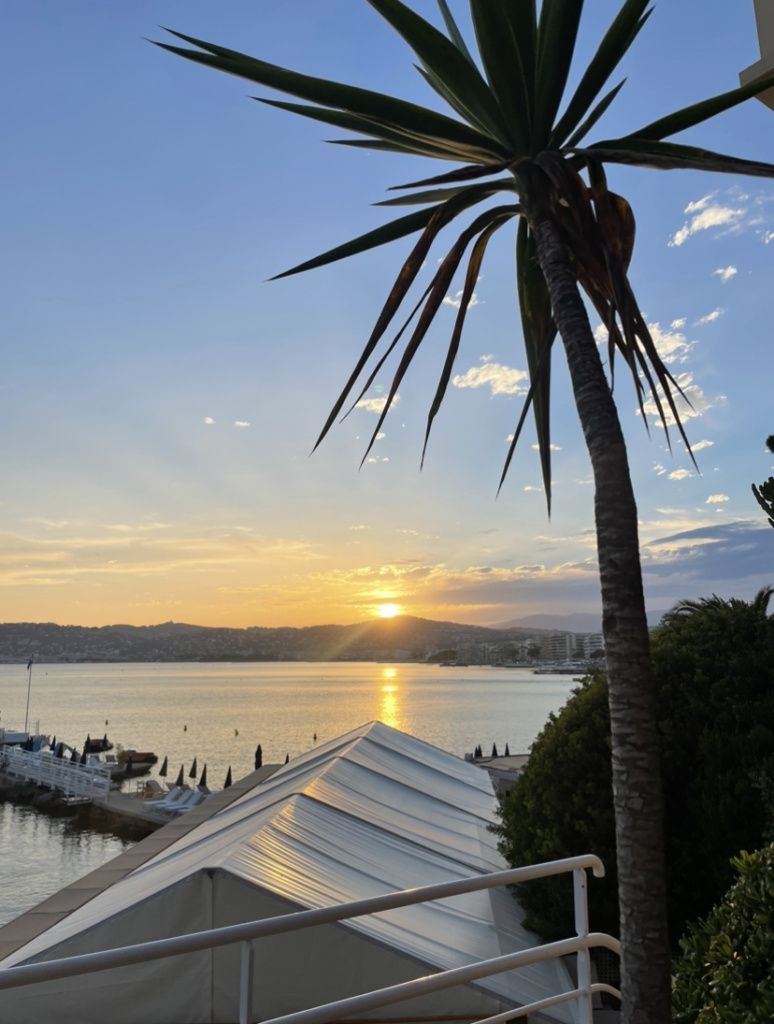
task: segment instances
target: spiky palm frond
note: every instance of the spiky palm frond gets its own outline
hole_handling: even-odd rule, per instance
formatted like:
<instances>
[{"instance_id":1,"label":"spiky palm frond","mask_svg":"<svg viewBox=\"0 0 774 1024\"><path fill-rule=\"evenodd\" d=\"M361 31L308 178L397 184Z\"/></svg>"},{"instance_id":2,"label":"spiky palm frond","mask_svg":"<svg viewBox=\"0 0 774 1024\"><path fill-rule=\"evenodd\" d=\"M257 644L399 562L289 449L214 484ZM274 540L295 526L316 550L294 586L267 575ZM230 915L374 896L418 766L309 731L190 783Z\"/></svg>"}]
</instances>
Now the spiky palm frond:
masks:
<instances>
[{"instance_id":1,"label":"spiky palm frond","mask_svg":"<svg viewBox=\"0 0 774 1024\"><path fill-rule=\"evenodd\" d=\"M263 102L361 136L332 141L351 146L452 161L463 166L398 188L407 192L380 205L421 207L277 276L286 276L319 267L412 234L421 234L401 269L358 361L323 427L318 445L352 398L366 390L386 358L402 344L402 353L375 436L456 272L465 269L462 298L429 412L423 456L433 422L443 401L459 348L469 300L490 238L509 221L520 217L516 244L517 285L530 387L502 475L504 479L529 409L534 413L545 490L550 510L550 360L556 332L547 285L539 265L529 223L530 209L550 218L560 234L579 282L607 329L610 373L617 353L629 368L640 407L652 396L665 429L674 420L687 445L676 403L679 388L660 356L638 306L628 275L635 233L634 215L625 199L607 189L605 163L774 177L774 166L665 141L772 86L774 79L759 81L679 110L621 138L585 144L584 140L620 92L623 81L608 89L609 81L652 13L648 0L625 0L569 98L564 100L585 0L544 0L538 13L536 0L469 0L477 50L468 47L446 1L437 0L445 33L398 0L366 0L412 48L424 80L450 107L453 117L388 95L298 73L180 33L171 33L194 49L159 42L163 48L203 65L233 74L300 99L301 103L261 98ZM422 296L380 356L376 353L407 298L426 256L443 229L480 204L493 202L500 193L508 193L508 204L488 206L459 233Z\"/></svg>"}]
</instances>

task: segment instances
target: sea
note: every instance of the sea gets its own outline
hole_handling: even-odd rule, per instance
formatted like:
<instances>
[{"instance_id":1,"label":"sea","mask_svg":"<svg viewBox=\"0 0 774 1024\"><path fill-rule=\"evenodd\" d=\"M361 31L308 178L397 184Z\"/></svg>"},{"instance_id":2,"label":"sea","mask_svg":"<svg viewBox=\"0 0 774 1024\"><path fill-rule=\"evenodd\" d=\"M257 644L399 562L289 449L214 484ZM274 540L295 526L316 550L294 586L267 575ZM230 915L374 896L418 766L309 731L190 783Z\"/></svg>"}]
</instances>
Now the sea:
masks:
<instances>
[{"instance_id":1,"label":"sea","mask_svg":"<svg viewBox=\"0 0 774 1024\"><path fill-rule=\"evenodd\" d=\"M206 764L208 787L222 789L229 767L235 780L253 770L257 744L261 745L264 764L282 762L375 719L462 757L480 744L483 751L526 753L551 714L559 710L576 684L568 675L533 675L529 668L455 667L400 663L282 663L34 664L29 687L29 728L81 750L86 738L107 738L127 749L155 752L160 759L150 777L157 776L166 757L170 783L182 771L187 782L195 759L197 778ZM0 803L0 925L8 921L124 851L130 843L118 836L94 831L71 818L51 818L31 808ZM8 729L24 727L28 691L26 666L2 665L0 669L0 723ZM136 780L126 780L124 788L136 786Z\"/></svg>"}]
</instances>

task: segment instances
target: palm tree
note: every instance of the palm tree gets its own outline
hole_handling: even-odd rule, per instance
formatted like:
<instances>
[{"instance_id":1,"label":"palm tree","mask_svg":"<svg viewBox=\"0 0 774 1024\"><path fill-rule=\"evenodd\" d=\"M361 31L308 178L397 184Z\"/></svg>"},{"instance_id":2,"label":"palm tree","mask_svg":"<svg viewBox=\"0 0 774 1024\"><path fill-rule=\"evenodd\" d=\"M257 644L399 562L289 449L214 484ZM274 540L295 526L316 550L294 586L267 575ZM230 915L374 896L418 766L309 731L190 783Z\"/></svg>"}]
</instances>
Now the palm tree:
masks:
<instances>
[{"instance_id":1,"label":"palm tree","mask_svg":"<svg viewBox=\"0 0 774 1024\"><path fill-rule=\"evenodd\" d=\"M774 527L774 476L765 481L759 487L752 483L752 490L755 498L759 505L767 515L769 524ZM774 435L770 435L766 440L766 444L769 451L774 453Z\"/></svg>"},{"instance_id":2,"label":"palm tree","mask_svg":"<svg viewBox=\"0 0 774 1024\"><path fill-rule=\"evenodd\" d=\"M676 404L679 388L659 356L627 278L636 225L628 202L607 188L604 166L614 164L774 176L774 167L664 141L764 90L772 80L751 84L681 110L614 140L584 142L624 84L606 90L608 81L651 13L647 0L625 0L571 95L563 105L584 0L529 0L469 0L477 52L471 52L445 0L438 0L445 34L398 0L367 0L414 50L423 79L450 106L453 117L386 95L297 73L185 35L172 33L195 49L165 44L166 49L197 62L267 86L307 102L260 101L361 136L338 141L347 146L447 160L458 167L397 188L404 191L382 205L418 208L285 273L306 271L416 233L419 237L401 268L361 356L323 428L318 445L345 407L367 391L388 355L402 345L402 353L373 439L459 267L466 266L460 305L428 417L425 444L448 385L477 276L490 238L508 223L516 224L517 285L531 386L503 472L504 477L529 408L535 417L543 478L550 512L550 360L557 332L563 344L595 482L595 516L611 713L623 970L623 1020L666 1024L669 1017L669 947L666 928L660 791L647 627L640 566L636 508L623 436L612 394L613 359L617 354L629 368L641 410L650 393L664 424L674 420L687 446ZM390 341L386 335L406 301L429 250L443 228L477 208L440 264L427 288ZM608 330L608 382L579 285Z\"/></svg>"},{"instance_id":3,"label":"palm tree","mask_svg":"<svg viewBox=\"0 0 774 1024\"><path fill-rule=\"evenodd\" d=\"M717 612L723 614L736 610L750 609L763 620L767 619L769 602L774 592L774 587L767 586L760 589L753 599L749 602L737 598L723 599L714 594L709 598L702 598L697 600L685 599L680 600L664 617L662 621L666 624L690 616L711 612Z\"/></svg>"}]
</instances>

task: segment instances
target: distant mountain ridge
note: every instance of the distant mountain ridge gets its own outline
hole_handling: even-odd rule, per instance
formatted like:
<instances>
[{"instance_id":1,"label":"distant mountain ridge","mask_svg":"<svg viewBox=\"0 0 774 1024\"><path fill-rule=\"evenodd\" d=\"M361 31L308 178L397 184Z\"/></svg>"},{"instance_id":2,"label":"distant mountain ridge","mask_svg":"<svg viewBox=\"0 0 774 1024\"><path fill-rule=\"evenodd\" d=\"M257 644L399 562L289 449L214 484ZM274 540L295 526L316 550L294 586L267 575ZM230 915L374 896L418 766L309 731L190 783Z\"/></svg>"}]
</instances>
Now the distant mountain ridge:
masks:
<instances>
[{"instance_id":1,"label":"distant mountain ridge","mask_svg":"<svg viewBox=\"0 0 774 1024\"><path fill-rule=\"evenodd\" d=\"M398 616L392 619L374 619L350 625L326 625L306 627L249 627L242 629L199 626L170 622L149 626L113 625L101 627L62 626L52 623L0 623L0 663L26 663L31 655L37 662L169 662L192 661L317 661L390 659L400 657L424 658L429 653L455 648L462 643L502 643L538 634L541 630L517 627L502 629L430 620L409 616Z\"/></svg>"},{"instance_id":2,"label":"distant mountain ridge","mask_svg":"<svg viewBox=\"0 0 774 1024\"><path fill-rule=\"evenodd\" d=\"M490 628L497 629L509 629L513 628L551 630L578 633L601 632L602 627L601 614L577 612L563 615L547 613L538 613L521 618L495 624ZM648 622L650 626L658 625L666 610L654 610L647 613Z\"/></svg>"}]
</instances>

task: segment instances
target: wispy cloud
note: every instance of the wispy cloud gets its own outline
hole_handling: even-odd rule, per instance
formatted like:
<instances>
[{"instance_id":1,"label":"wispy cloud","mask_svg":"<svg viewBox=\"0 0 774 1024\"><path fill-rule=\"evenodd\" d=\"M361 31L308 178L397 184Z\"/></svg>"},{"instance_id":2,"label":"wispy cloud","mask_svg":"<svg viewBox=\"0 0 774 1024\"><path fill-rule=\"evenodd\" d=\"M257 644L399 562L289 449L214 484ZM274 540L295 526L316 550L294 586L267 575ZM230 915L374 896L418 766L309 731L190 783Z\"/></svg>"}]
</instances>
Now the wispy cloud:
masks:
<instances>
[{"instance_id":1,"label":"wispy cloud","mask_svg":"<svg viewBox=\"0 0 774 1024\"><path fill-rule=\"evenodd\" d=\"M693 375L686 372L676 376L675 381L682 390L682 394L676 391L674 393L675 406L682 420L699 417L713 405L700 386L693 383ZM654 423L663 426L655 400L651 397L643 405L645 413L653 418ZM676 420L671 410L664 401L663 394L659 388L665 420L668 427L676 425Z\"/></svg>"},{"instance_id":2,"label":"wispy cloud","mask_svg":"<svg viewBox=\"0 0 774 1024\"><path fill-rule=\"evenodd\" d=\"M714 192L688 204L683 212L690 217L669 241L669 246L681 246L692 236L700 232L714 230L720 235L751 230L768 243L774 236L774 232L768 230L771 220L770 205L774 198L770 192L761 191L754 193L743 192L737 185L720 192Z\"/></svg>"},{"instance_id":3,"label":"wispy cloud","mask_svg":"<svg viewBox=\"0 0 774 1024\"><path fill-rule=\"evenodd\" d=\"M729 496L724 494L718 494L710 495L706 500L705 504L715 504L727 502L730 500Z\"/></svg>"},{"instance_id":4,"label":"wispy cloud","mask_svg":"<svg viewBox=\"0 0 774 1024\"><path fill-rule=\"evenodd\" d=\"M719 276L722 283L725 284L738 273L737 268L731 265L724 268L719 268L713 272L712 276Z\"/></svg>"},{"instance_id":5,"label":"wispy cloud","mask_svg":"<svg viewBox=\"0 0 774 1024\"><path fill-rule=\"evenodd\" d=\"M648 323L648 328L658 353L666 364L677 362L685 362L687 355L694 343L687 341L686 337L676 328L684 325L685 319L673 321L670 330L662 330L659 323Z\"/></svg>"},{"instance_id":6,"label":"wispy cloud","mask_svg":"<svg viewBox=\"0 0 774 1024\"><path fill-rule=\"evenodd\" d=\"M562 450L561 446L558 446L553 443L549 445L550 451L557 452ZM537 451L541 450L539 444L532 444L532 449ZM513 438L513 435L510 435L508 439L510 442Z\"/></svg>"},{"instance_id":7,"label":"wispy cloud","mask_svg":"<svg viewBox=\"0 0 774 1024\"><path fill-rule=\"evenodd\" d=\"M702 440L691 445L691 447L694 452L698 452L714 445L713 441L706 440Z\"/></svg>"},{"instance_id":8,"label":"wispy cloud","mask_svg":"<svg viewBox=\"0 0 774 1024\"><path fill-rule=\"evenodd\" d=\"M364 398L357 402L355 408L360 408L373 413L381 413L386 406L387 400L387 396L367 399ZM390 409L394 408L400 401L400 395L396 393L391 402Z\"/></svg>"},{"instance_id":9,"label":"wispy cloud","mask_svg":"<svg viewBox=\"0 0 774 1024\"><path fill-rule=\"evenodd\" d=\"M482 365L470 368L464 375L457 375L452 378L452 384L458 388L476 388L484 386L490 386L492 396L503 394L525 394L529 388L523 383L529 378L527 372L489 361L489 357L482 357Z\"/></svg>"},{"instance_id":10,"label":"wispy cloud","mask_svg":"<svg viewBox=\"0 0 774 1024\"><path fill-rule=\"evenodd\" d=\"M673 320L668 330L662 330L659 323L651 323L647 325L657 351L665 363L685 362L687 355L694 343L687 340L684 334L678 330L686 324L686 318ZM608 339L608 329L600 323L594 332L595 339L599 345L603 343Z\"/></svg>"},{"instance_id":11,"label":"wispy cloud","mask_svg":"<svg viewBox=\"0 0 774 1024\"><path fill-rule=\"evenodd\" d=\"M446 296L442 301L445 304L456 308L460 308L463 293L463 289L456 293L455 297ZM469 309L479 304L479 301L475 292L473 292L467 306L468 310Z\"/></svg>"},{"instance_id":12,"label":"wispy cloud","mask_svg":"<svg viewBox=\"0 0 774 1024\"><path fill-rule=\"evenodd\" d=\"M716 321L722 316L725 311L721 308L717 308L710 313L700 318L694 322L693 326L702 326Z\"/></svg>"},{"instance_id":13,"label":"wispy cloud","mask_svg":"<svg viewBox=\"0 0 774 1024\"><path fill-rule=\"evenodd\" d=\"M234 427L241 428L247 428L251 426L250 422L246 421L240 421L236 420L238 421L234 421Z\"/></svg>"},{"instance_id":14,"label":"wispy cloud","mask_svg":"<svg viewBox=\"0 0 774 1024\"><path fill-rule=\"evenodd\" d=\"M209 417L205 417L204 419L204 423L208 425L212 425L216 422L213 418Z\"/></svg>"},{"instance_id":15,"label":"wispy cloud","mask_svg":"<svg viewBox=\"0 0 774 1024\"><path fill-rule=\"evenodd\" d=\"M669 243L671 247L683 245L688 238L698 232L720 227L733 228L739 225L746 212L744 207L733 207L711 202L712 197L708 196L694 203L689 203L684 212L693 215L690 221L685 223L673 236Z\"/></svg>"},{"instance_id":16,"label":"wispy cloud","mask_svg":"<svg viewBox=\"0 0 774 1024\"><path fill-rule=\"evenodd\" d=\"M668 479L675 481L680 481L690 477L693 475L687 470L682 468L672 472L668 474Z\"/></svg>"}]
</instances>

